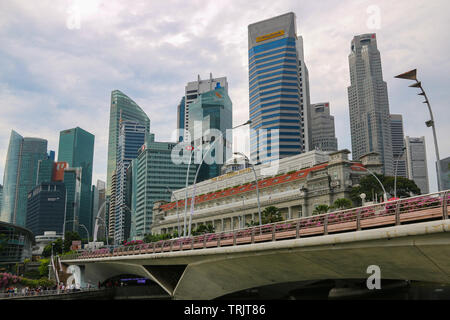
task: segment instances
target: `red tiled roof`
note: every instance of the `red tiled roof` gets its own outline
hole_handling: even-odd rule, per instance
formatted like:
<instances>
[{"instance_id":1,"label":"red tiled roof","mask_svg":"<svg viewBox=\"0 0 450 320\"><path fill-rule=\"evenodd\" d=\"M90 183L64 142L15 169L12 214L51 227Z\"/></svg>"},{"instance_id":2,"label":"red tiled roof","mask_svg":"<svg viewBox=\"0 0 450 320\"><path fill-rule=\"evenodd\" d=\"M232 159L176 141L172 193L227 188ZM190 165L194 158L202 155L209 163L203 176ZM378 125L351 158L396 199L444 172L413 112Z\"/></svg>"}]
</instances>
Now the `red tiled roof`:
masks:
<instances>
[{"instance_id":1,"label":"red tiled roof","mask_svg":"<svg viewBox=\"0 0 450 320\"><path fill-rule=\"evenodd\" d=\"M324 168L328 166L328 163L324 163L310 168L300 170L292 173L261 180L260 179L258 185L260 190L269 187L279 184L305 178L310 172L319 170ZM196 196L195 201L196 204L208 201L222 198L243 193L254 190L256 188L254 183L249 183L242 186L235 187L220 191L202 195ZM182 200L177 201L179 202L171 202L160 206L161 210L167 211L175 208L177 204L179 208L184 207L186 201ZM363 167L363 165L359 163L352 163L351 169L355 171L363 171L365 169L361 169L358 167ZM189 206L191 202L191 196L187 202Z\"/></svg>"}]
</instances>

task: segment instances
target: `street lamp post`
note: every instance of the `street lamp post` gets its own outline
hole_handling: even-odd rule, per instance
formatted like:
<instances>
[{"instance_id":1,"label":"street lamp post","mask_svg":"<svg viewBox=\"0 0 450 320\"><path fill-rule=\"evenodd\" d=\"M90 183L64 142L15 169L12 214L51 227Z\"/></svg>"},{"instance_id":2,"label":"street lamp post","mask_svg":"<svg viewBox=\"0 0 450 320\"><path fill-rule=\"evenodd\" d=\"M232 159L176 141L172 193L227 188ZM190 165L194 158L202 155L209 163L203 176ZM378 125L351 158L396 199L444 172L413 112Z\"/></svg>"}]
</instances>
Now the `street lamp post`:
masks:
<instances>
[{"instance_id":1,"label":"street lamp post","mask_svg":"<svg viewBox=\"0 0 450 320\"><path fill-rule=\"evenodd\" d=\"M215 139L203 156L199 165L194 179L193 188L193 192L191 200L191 210L189 220L188 237L192 236L191 235L191 231L192 219L195 203L196 182L200 169L207 154L212 150L215 143L221 139L222 139L222 133L220 137L220 138ZM236 126L230 129L232 130L237 128L251 123L253 121L249 120L243 124ZM187 191L186 189L186 193L187 195Z\"/></svg>"},{"instance_id":2,"label":"street lamp post","mask_svg":"<svg viewBox=\"0 0 450 320\"><path fill-rule=\"evenodd\" d=\"M396 160L395 170L394 179L394 197L397 198L397 190L396 186L397 180L397 171L399 159L403 157L404 153L404 152L406 149L404 146L402 149L402 153L399 155L398 156Z\"/></svg>"},{"instance_id":3,"label":"street lamp post","mask_svg":"<svg viewBox=\"0 0 450 320\"><path fill-rule=\"evenodd\" d=\"M194 147L192 146L190 146L191 150L190 151L190 157L187 169L186 179L185 186L185 204L184 217L183 234L183 238L187 237L186 236L187 222L187 208L188 190L188 186L190 167L191 164Z\"/></svg>"},{"instance_id":4,"label":"street lamp post","mask_svg":"<svg viewBox=\"0 0 450 320\"><path fill-rule=\"evenodd\" d=\"M166 188L169 192L170 193L174 196L176 203L176 207L177 223L178 237L182 236L181 235L180 222L179 218L178 205L178 200L177 198L170 188L166 186Z\"/></svg>"},{"instance_id":5,"label":"street lamp post","mask_svg":"<svg viewBox=\"0 0 450 320\"><path fill-rule=\"evenodd\" d=\"M245 159L251 166L254 174L256 186L257 196L258 214L259 220L259 224L261 227L262 223L261 212L260 202L259 189L259 185L258 187L259 182L257 176L256 171L253 164L250 161L248 157L244 154L240 152L234 152L235 155L240 155L244 157Z\"/></svg>"},{"instance_id":6,"label":"street lamp post","mask_svg":"<svg viewBox=\"0 0 450 320\"><path fill-rule=\"evenodd\" d=\"M431 119L425 122L427 127L432 127L435 149L437 165L437 177L438 191L441 191L442 184L441 181L441 167L439 153L437 138L436 134L434 118L433 115L429 100L423 88L421 82L417 78L417 68L399 75L395 76L395 78L411 80L417 81L408 87L418 88L422 91L418 95L423 95L426 101L422 102L427 104Z\"/></svg>"}]
</instances>

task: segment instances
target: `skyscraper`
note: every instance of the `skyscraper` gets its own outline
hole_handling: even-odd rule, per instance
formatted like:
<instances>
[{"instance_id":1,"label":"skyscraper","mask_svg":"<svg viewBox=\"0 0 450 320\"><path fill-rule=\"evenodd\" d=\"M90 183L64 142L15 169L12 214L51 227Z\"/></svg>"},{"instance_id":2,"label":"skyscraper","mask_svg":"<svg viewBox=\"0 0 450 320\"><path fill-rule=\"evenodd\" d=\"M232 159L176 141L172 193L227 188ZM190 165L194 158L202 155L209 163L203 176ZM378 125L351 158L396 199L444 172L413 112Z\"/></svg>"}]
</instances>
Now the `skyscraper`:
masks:
<instances>
[{"instance_id":1,"label":"skyscraper","mask_svg":"<svg viewBox=\"0 0 450 320\"><path fill-rule=\"evenodd\" d=\"M406 136L405 139L407 162L408 179L413 180L420 189L422 194L426 194L429 193L429 187L428 172L426 154L425 137L412 137Z\"/></svg>"},{"instance_id":2,"label":"skyscraper","mask_svg":"<svg viewBox=\"0 0 450 320\"><path fill-rule=\"evenodd\" d=\"M337 151L338 149L337 139L335 135L335 129L334 116L330 116L330 107L328 102L323 103L310 104L310 121L311 133L310 137L312 149L318 149L324 151Z\"/></svg>"},{"instance_id":3,"label":"skyscraper","mask_svg":"<svg viewBox=\"0 0 450 320\"><path fill-rule=\"evenodd\" d=\"M108 152L107 177L107 184L106 195L111 196L112 173L116 170L118 143L120 127L120 119L125 120L130 120L135 121L145 126L147 132L150 132L150 120L146 114L134 101L119 90L114 90L111 94L111 101L110 114L109 129Z\"/></svg>"},{"instance_id":4,"label":"skyscraper","mask_svg":"<svg viewBox=\"0 0 450 320\"><path fill-rule=\"evenodd\" d=\"M296 16L292 12L248 25L249 57L249 95L251 128L259 132L251 132L251 157L253 161L265 162L290 156L309 150L309 135L310 131L308 127L309 113L309 96L308 71L304 62L302 37L296 34ZM267 135L259 129L273 130Z\"/></svg>"},{"instance_id":5,"label":"skyscraper","mask_svg":"<svg viewBox=\"0 0 450 320\"><path fill-rule=\"evenodd\" d=\"M93 222L92 229L95 233L95 227L96 219L100 209L102 209L99 216L98 226L98 238L102 239L105 238L105 222L106 210L102 208L105 202L106 183L98 179L96 185L92 185L92 212Z\"/></svg>"},{"instance_id":6,"label":"skyscraper","mask_svg":"<svg viewBox=\"0 0 450 320\"><path fill-rule=\"evenodd\" d=\"M150 134L146 142L140 150L137 159L132 161L130 176L130 184L134 186L132 189L132 195L128 197L131 201L130 207L132 211L131 223L132 227L131 234L137 239L143 239L144 235L150 233L153 220L153 216L152 211L154 202L160 200L170 201L171 195L169 189L173 191L185 187L188 164L183 164L176 165L172 162L171 153L177 143L165 142L158 142L154 141L154 135ZM189 171L188 182L189 185L193 183L195 172L191 167ZM180 211L180 220L182 219Z\"/></svg>"},{"instance_id":7,"label":"skyscraper","mask_svg":"<svg viewBox=\"0 0 450 320\"><path fill-rule=\"evenodd\" d=\"M185 85L184 109L179 106L177 120L178 118L178 129L184 128L185 131L189 131L190 105L192 103L198 98L200 94L213 90L219 84L220 87L224 88L228 94L228 85L226 77L214 78L210 72L210 78L202 81L199 74L197 81L189 82ZM184 123L181 123L182 119L183 118Z\"/></svg>"},{"instance_id":8,"label":"skyscraper","mask_svg":"<svg viewBox=\"0 0 450 320\"><path fill-rule=\"evenodd\" d=\"M47 159L39 160L38 163L38 168L37 179L36 184L38 185L43 182L49 182L53 181L53 175L55 159L54 158L54 151L51 151L47 157Z\"/></svg>"},{"instance_id":9,"label":"skyscraper","mask_svg":"<svg viewBox=\"0 0 450 320\"><path fill-rule=\"evenodd\" d=\"M7 154L3 182L3 198L0 219L2 221L25 227L26 223L27 199L28 192L36 185L38 161L43 160L47 158L47 140L36 138L24 138L16 132L12 130Z\"/></svg>"},{"instance_id":10,"label":"skyscraper","mask_svg":"<svg viewBox=\"0 0 450 320\"><path fill-rule=\"evenodd\" d=\"M397 167L397 175L402 177L407 178L406 161L405 139L404 136L403 124L402 115L398 114L390 114L391 126L391 130L392 144L394 167L394 175L395 173L395 167Z\"/></svg>"},{"instance_id":11,"label":"skyscraper","mask_svg":"<svg viewBox=\"0 0 450 320\"><path fill-rule=\"evenodd\" d=\"M95 137L90 133L78 127L61 131L60 134L58 154L58 162L67 162L70 168L81 168L81 182L79 216L78 223L84 225L87 229L90 235L92 234L92 226L91 197L92 173L93 166L94 144ZM81 234L86 236L84 228L77 230Z\"/></svg>"},{"instance_id":12,"label":"skyscraper","mask_svg":"<svg viewBox=\"0 0 450 320\"><path fill-rule=\"evenodd\" d=\"M378 153L383 164L383 174L388 175L393 175L393 156L390 123L390 116L386 82L383 79L380 54L377 48L376 34L362 34L354 37L351 43L351 52L349 56L350 78L351 84L348 88L348 94L350 113L350 118L352 149L353 160L359 160L361 156L373 152Z\"/></svg>"},{"instance_id":13,"label":"skyscraper","mask_svg":"<svg viewBox=\"0 0 450 320\"><path fill-rule=\"evenodd\" d=\"M184 96L177 107L177 129L181 130L180 131L180 133L184 132L185 128L185 100L186 102L185 96ZM184 134L178 138L178 141L182 141Z\"/></svg>"},{"instance_id":14,"label":"skyscraper","mask_svg":"<svg viewBox=\"0 0 450 320\"><path fill-rule=\"evenodd\" d=\"M27 208L27 216L26 227L32 231L34 235L43 235L45 231L54 231L58 234L62 234L64 221L64 216L66 205L66 189L63 183L59 182L43 182L36 186L28 193Z\"/></svg>"},{"instance_id":15,"label":"skyscraper","mask_svg":"<svg viewBox=\"0 0 450 320\"><path fill-rule=\"evenodd\" d=\"M206 180L221 175L221 167L232 155L232 142L231 137L227 137L227 130L232 129L232 103L225 88L221 87L219 82L214 89L201 94L190 105L189 130L191 139L193 139L195 150L203 149L203 154L205 161L199 171L198 181ZM222 139L214 143L213 149L209 150L212 144L215 139ZM221 136L218 136L220 130Z\"/></svg>"},{"instance_id":16,"label":"skyscraper","mask_svg":"<svg viewBox=\"0 0 450 320\"><path fill-rule=\"evenodd\" d=\"M441 176L442 190L449 190L450 188L450 157L448 157L440 160L441 167Z\"/></svg>"},{"instance_id":17,"label":"skyscraper","mask_svg":"<svg viewBox=\"0 0 450 320\"><path fill-rule=\"evenodd\" d=\"M109 199L107 223L108 227L108 237L112 239L114 239L115 235L115 231L116 221L115 222L116 214L116 194L117 176L117 172L114 170L111 177L111 195Z\"/></svg>"},{"instance_id":18,"label":"skyscraper","mask_svg":"<svg viewBox=\"0 0 450 320\"><path fill-rule=\"evenodd\" d=\"M64 216L63 233L70 231L75 232L79 232L79 224L83 224L80 218L80 211L81 189L82 185L81 181L82 173L82 168L65 168L64 171L64 184L66 188L66 211ZM85 232L83 228L83 235L85 235ZM77 221L78 225L74 222ZM86 228L89 227L85 224Z\"/></svg>"},{"instance_id":19,"label":"skyscraper","mask_svg":"<svg viewBox=\"0 0 450 320\"><path fill-rule=\"evenodd\" d=\"M126 180L127 170L132 160L138 157L138 151L145 142L147 135L147 131L146 126L134 121L120 121L120 129L116 170L116 183L115 194L110 195L115 197L115 218L114 235L115 243L121 243L129 238L130 232L130 210L126 205Z\"/></svg>"}]
</instances>

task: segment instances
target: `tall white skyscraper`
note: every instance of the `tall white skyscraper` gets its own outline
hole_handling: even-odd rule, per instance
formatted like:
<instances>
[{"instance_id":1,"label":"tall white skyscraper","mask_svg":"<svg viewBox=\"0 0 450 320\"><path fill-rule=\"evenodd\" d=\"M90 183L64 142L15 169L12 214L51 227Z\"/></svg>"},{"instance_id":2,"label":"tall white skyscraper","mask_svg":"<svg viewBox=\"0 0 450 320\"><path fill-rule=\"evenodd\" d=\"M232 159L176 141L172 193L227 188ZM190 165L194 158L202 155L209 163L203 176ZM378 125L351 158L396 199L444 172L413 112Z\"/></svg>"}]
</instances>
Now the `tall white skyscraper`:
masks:
<instances>
[{"instance_id":1,"label":"tall white skyscraper","mask_svg":"<svg viewBox=\"0 0 450 320\"><path fill-rule=\"evenodd\" d=\"M426 154L425 137L412 137L406 136L405 141L407 160L408 179L413 180L420 189L422 194L425 194L429 193L429 184L427 164Z\"/></svg>"},{"instance_id":2,"label":"tall white skyscraper","mask_svg":"<svg viewBox=\"0 0 450 320\"><path fill-rule=\"evenodd\" d=\"M295 14L292 12L248 25L249 59L249 115L251 122L251 157L254 162L267 162L301 153L310 149L309 142L310 131L308 127L309 113L308 115L309 95L308 72L304 60L302 37L297 35ZM261 129L267 130L272 132L265 132Z\"/></svg>"},{"instance_id":3,"label":"tall white skyscraper","mask_svg":"<svg viewBox=\"0 0 450 320\"><path fill-rule=\"evenodd\" d=\"M380 155L380 159L383 164L383 174L393 176L393 155L390 122L390 116L387 89L387 84L383 79L380 53L377 48L376 34L362 34L354 37L351 43L351 52L349 56L350 78L351 84L348 88L348 94L350 113L350 118L352 149L353 159L358 160L362 156L371 152L375 152Z\"/></svg>"},{"instance_id":4,"label":"tall white skyscraper","mask_svg":"<svg viewBox=\"0 0 450 320\"><path fill-rule=\"evenodd\" d=\"M407 178L406 161L405 141L404 135L402 115L398 114L390 114L391 124L391 132L392 144L394 167L394 175L395 173L395 168L397 168L396 175L402 177Z\"/></svg>"}]
</instances>

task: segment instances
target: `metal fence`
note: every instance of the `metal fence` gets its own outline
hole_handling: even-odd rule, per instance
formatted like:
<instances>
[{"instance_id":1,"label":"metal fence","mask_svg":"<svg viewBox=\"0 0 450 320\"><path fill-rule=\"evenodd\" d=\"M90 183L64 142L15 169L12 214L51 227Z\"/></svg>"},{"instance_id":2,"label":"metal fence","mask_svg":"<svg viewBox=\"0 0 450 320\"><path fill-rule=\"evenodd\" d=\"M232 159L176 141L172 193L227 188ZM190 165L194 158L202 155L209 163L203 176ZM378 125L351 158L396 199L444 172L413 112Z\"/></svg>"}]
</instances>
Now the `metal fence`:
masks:
<instances>
[{"instance_id":1,"label":"metal fence","mask_svg":"<svg viewBox=\"0 0 450 320\"><path fill-rule=\"evenodd\" d=\"M450 190L366 206L306 217L230 231L203 235L192 237L166 240L150 243L146 243L130 246L122 246L111 249L105 248L96 250L80 252L76 254L67 255L60 259L64 260L88 259L118 256L144 254L211 248L273 241L323 235L342 232L357 231L370 228L375 228L440 219L448 219L448 210L450 202Z\"/></svg>"},{"instance_id":2,"label":"metal fence","mask_svg":"<svg viewBox=\"0 0 450 320\"><path fill-rule=\"evenodd\" d=\"M58 295L67 294L71 294L81 292L88 292L104 290L104 288L99 289L94 287L89 288L85 287L87 288L72 289L58 290L46 290L32 291L30 290L26 292L22 292L20 288L17 293L7 292L0 292L0 299L11 298L26 297L41 296Z\"/></svg>"}]
</instances>

